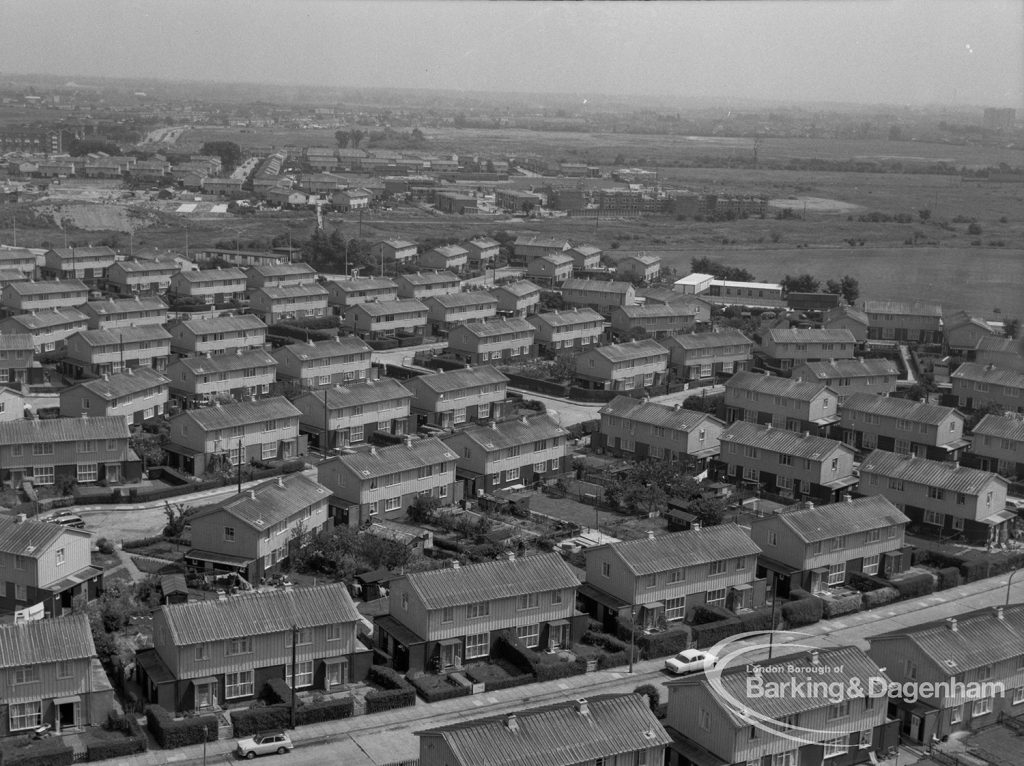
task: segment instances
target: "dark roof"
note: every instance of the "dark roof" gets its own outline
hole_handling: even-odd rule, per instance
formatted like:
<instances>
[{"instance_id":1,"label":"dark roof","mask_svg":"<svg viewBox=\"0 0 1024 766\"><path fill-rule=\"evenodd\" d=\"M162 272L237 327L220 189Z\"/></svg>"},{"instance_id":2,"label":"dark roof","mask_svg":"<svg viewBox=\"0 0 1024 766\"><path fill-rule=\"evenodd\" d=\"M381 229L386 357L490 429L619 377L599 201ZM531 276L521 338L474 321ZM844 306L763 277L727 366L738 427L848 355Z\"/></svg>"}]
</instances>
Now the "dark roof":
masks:
<instances>
[{"instance_id":1,"label":"dark roof","mask_svg":"<svg viewBox=\"0 0 1024 766\"><path fill-rule=\"evenodd\" d=\"M687 350L724 347L736 345L746 345L751 347L755 344L741 332L734 329L723 329L717 332L693 333L676 335L666 339L666 343L674 343Z\"/></svg>"},{"instance_id":2,"label":"dark roof","mask_svg":"<svg viewBox=\"0 0 1024 766\"><path fill-rule=\"evenodd\" d=\"M204 431L212 431L234 426L262 422L279 418L297 417L302 413L283 396L278 396L260 400L236 402L188 410L178 415L173 419L187 418L194 422L198 428Z\"/></svg>"},{"instance_id":3,"label":"dark roof","mask_svg":"<svg viewBox=\"0 0 1024 766\"><path fill-rule=\"evenodd\" d=\"M847 501L818 506L801 507L791 506L782 510L777 516L786 525L804 542L814 542L899 524L907 524L911 520L882 495L872 495ZM764 519L757 519L754 524L763 523Z\"/></svg>"},{"instance_id":4,"label":"dark roof","mask_svg":"<svg viewBox=\"0 0 1024 766\"><path fill-rule=\"evenodd\" d=\"M965 494L976 495L993 480L1006 484L1006 480L994 473L966 467L950 461L937 461L889 452L876 449L864 458L860 468L861 474L873 473L914 483Z\"/></svg>"},{"instance_id":5,"label":"dark roof","mask_svg":"<svg viewBox=\"0 0 1024 766\"><path fill-rule=\"evenodd\" d=\"M838 449L853 452L852 448L838 441L808 434L803 434L769 426L762 426L742 421L736 421L720 437L720 443L733 442L773 452L789 454L794 457L821 461Z\"/></svg>"},{"instance_id":6,"label":"dark roof","mask_svg":"<svg viewBox=\"0 0 1024 766\"><path fill-rule=\"evenodd\" d=\"M415 387L421 385L436 393L454 391L476 386L503 383L507 383L509 379L494 367L489 365L472 367L425 375L414 378L409 383Z\"/></svg>"},{"instance_id":7,"label":"dark roof","mask_svg":"<svg viewBox=\"0 0 1024 766\"><path fill-rule=\"evenodd\" d=\"M36 558L53 542L60 538L65 528L59 525L31 519L19 522L9 516L0 516L0 552L8 554Z\"/></svg>"},{"instance_id":8,"label":"dark roof","mask_svg":"<svg viewBox=\"0 0 1024 766\"><path fill-rule=\"evenodd\" d=\"M805 367L818 379L868 377L882 375L899 375L899 369L895 363L886 359L843 359L827 361L805 362L794 368L794 372Z\"/></svg>"},{"instance_id":9,"label":"dark roof","mask_svg":"<svg viewBox=\"0 0 1024 766\"><path fill-rule=\"evenodd\" d=\"M397 473L403 471L457 460L458 455L437 438L413 439L409 443L395 445L381 449L373 448L368 451L337 456L321 464L336 462L348 468L357 476L367 479Z\"/></svg>"},{"instance_id":10,"label":"dark roof","mask_svg":"<svg viewBox=\"0 0 1024 766\"><path fill-rule=\"evenodd\" d=\"M725 383L726 390L730 389L763 393L767 395L784 397L809 402L824 391L830 390L824 383L808 382L792 378L784 378L776 376L751 372L738 372L732 376Z\"/></svg>"},{"instance_id":11,"label":"dark roof","mask_svg":"<svg viewBox=\"0 0 1024 766\"><path fill-rule=\"evenodd\" d=\"M7 351L13 350L34 351L34 340L32 335L27 333L0 333L0 350Z\"/></svg>"},{"instance_id":12,"label":"dark roof","mask_svg":"<svg viewBox=\"0 0 1024 766\"><path fill-rule=\"evenodd\" d=\"M171 335L159 324L146 324L106 329L84 330L75 334L88 346L116 346L123 343L162 341L170 341Z\"/></svg>"},{"instance_id":13,"label":"dark roof","mask_svg":"<svg viewBox=\"0 0 1024 766\"><path fill-rule=\"evenodd\" d=\"M300 513L305 509L329 498L331 494L327 488L299 472L270 480L234 496L214 506L204 509L195 515L196 519L224 512L256 530L265 530Z\"/></svg>"},{"instance_id":14,"label":"dark roof","mask_svg":"<svg viewBox=\"0 0 1024 766\"><path fill-rule=\"evenodd\" d=\"M111 375L105 378L100 378L82 381L70 390L77 388L83 388L105 400L110 401L138 392L169 383L170 379L156 370L148 367L139 367L127 372Z\"/></svg>"},{"instance_id":15,"label":"dark roof","mask_svg":"<svg viewBox=\"0 0 1024 766\"><path fill-rule=\"evenodd\" d=\"M675 430L690 431L710 419L714 420L724 428L725 423L706 413L688 410L677 406L623 396L617 396L600 410L599 414L620 417L631 421L651 424Z\"/></svg>"},{"instance_id":16,"label":"dark roof","mask_svg":"<svg viewBox=\"0 0 1024 766\"><path fill-rule=\"evenodd\" d=\"M986 414L972 430L973 435L991 436L1018 442L1024 442L1024 421L1014 417L1008 417Z\"/></svg>"},{"instance_id":17,"label":"dark roof","mask_svg":"<svg viewBox=\"0 0 1024 766\"><path fill-rule=\"evenodd\" d=\"M907 399L862 393L856 393L846 398L841 406L842 411L853 411L871 413L883 417L901 419L917 423L938 425L956 412L955 408L935 405Z\"/></svg>"},{"instance_id":18,"label":"dark roof","mask_svg":"<svg viewBox=\"0 0 1024 766\"><path fill-rule=\"evenodd\" d=\"M87 659L97 656L86 614L74 614L67 616L0 626L0 668L12 668L73 660Z\"/></svg>"},{"instance_id":19,"label":"dark roof","mask_svg":"<svg viewBox=\"0 0 1024 766\"><path fill-rule=\"evenodd\" d=\"M506 319L494 319L462 323L458 325L477 338L489 338L514 333L528 332L532 334L535 330L534 326L522 318L515 317Z\"/></svg>"},{"instance_id":20,"label":"dark roof","mask_svg":"<svg viewBox=\"0 0 1024 766\"><path fill-rule=\"evenodd\" d=\"M502 291L510 294L516 297L529 297L540 292L540 287L528 280L518 280L516 281L500 285L492 289L492 292Z\"/></svg>"},{"instance_id":21,"label":"dark roof","mask_svg":"<svg viewBox=\"0 0 1024 766\"><path fill-rule=\"evenodd\" d=\"M999 385L1015 388L1024 388L1024 374L1015 371L988 365L969 362L960 365L950 377L954 379L960 379Z\"/></svg>"},{"instance_id":22,"label":"dark roof","mask_svg":"<svg viewBox=\"0 0 1024 766\"><path fill-rule=\"evenodd\" d=\"M122 416L90 417L19 420L0 422L0 443L9 444L26 444L77 441L85 441L101 439L128 439L130 434L126 418Z\"/></svg>"},{"instance_id":23,"label":"dark roof","mask_svg":"<svg viewBox=\"0 0 1024 766\"><path fill-rule=\"evenodd\" d=\"M652 539L642 539L608 544L608 548L621 559L627 568L635 575L639 576L677 569L681 567L718 561L761 553L760 547L754 543L746 529L735 524L721 524L657 536Z\"/></svg>"},{"instance_id":24,"label":"dark roof","mask_svg":"<svg viewBox=\"0 0 1024 766\"><path fill-rule=\"evenodd\" d=\"M494 452L514 446L532 444L536 441L568 435L547 413L534 416L485 425L474 425L459 431L452 438L457 439L461 437L469 439L480 446L487 452Z\"/></svg>"},{"instance_id":25,"label":"dark roof","mask_svg":"<svg viewBox=\"0 0 1024 766\"><path fill-rule=\"evenodd\" d=\"M412 397L412 393L399 381L391 378L384 377L377 380L368 380L347 385L339 385L318 391L306 391L294 400L298 402L308 400L321 406L326 399L328 410L336 410L373 403Z\"/></svg>"}]
</instances>

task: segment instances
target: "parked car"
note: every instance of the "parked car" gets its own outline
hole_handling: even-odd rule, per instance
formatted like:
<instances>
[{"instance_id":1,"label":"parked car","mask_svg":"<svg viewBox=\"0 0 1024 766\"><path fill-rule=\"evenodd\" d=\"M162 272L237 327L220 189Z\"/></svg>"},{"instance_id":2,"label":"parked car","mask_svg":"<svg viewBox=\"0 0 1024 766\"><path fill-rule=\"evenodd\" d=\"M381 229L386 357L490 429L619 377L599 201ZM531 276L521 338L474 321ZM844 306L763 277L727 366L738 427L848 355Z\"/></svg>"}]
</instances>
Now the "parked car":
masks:
<instances>
[{"instance_id":1,"label":"parked car","mask_svg":"<svg viewBox=\"0 0 1024 766\"><path fill-rule=\"evenodd\" d=\"M295 748L287 733L280 732L271 732L254 735L255 736L238 740L236 751L237 755L242 758L251 759L258 755L276 754L283 754Z\"/></svg>"},{"instance_id":2,"label":"parked car","mask_svg":"<svg viewBox=\"0 0 1024 766\"><path fill-rule=\"evenodd\" d=\"M665 670L676 675L681 675L703 671L706 662L710 661L712 668L719 660L712 654L695 649L686 649L665 661Z\"/></svg>"},{"instance_id":3,"label":"parked car","mask_svg":"<svg viewBox=\"0 0 1024 766\"><path fill-rule=\"evenodd\" d=\"M57 517L48 519L46 520L50 523L66 527L81 529L85 527L84 519L77 515L73 514L63 514Z\"/></svg>"}]
</instances>

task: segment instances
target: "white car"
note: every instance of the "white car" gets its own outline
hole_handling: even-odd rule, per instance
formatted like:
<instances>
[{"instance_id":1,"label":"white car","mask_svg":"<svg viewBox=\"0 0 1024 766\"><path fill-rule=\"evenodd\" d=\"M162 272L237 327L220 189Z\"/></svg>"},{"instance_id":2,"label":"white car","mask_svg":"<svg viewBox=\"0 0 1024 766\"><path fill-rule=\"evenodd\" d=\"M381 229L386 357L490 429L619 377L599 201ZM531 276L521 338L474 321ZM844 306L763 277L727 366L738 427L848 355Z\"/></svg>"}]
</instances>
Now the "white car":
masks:
<instances>
[{"instance_id":1,"label":"white car","mask_svg":"<svg viewBox=\"0 0 1024 766\"><path fill-rule=\"evenodd\" d=\"M249 738L237 740L236 754L242 758L251 759L258 755L274 754L283 754L295 748L287 734L282 732L261 733Z\"/></svg>"},{"instance_id":2,"label":"white car","mask_svg":"<svg viewBox=\"0 0 1024 766\"><path fill-rule=\"evenodd\" d=\"M680 675L704 671L706 661L713 667L718 661L714 655L697 649L686 649L665 661L665 670L676 675Z\"/></svg>"}]
</instances>

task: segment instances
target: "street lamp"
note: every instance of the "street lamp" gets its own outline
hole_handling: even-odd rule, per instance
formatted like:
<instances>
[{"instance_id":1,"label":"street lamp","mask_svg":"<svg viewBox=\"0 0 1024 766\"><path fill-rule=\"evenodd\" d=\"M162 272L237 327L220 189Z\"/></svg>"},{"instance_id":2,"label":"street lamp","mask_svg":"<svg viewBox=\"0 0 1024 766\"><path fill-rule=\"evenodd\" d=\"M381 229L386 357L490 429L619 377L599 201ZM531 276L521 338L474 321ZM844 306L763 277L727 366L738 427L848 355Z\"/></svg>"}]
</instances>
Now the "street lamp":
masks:
<instances>
[{"instance_id":1,"label":"street lamp","mask_svg":"<svg viewBox=\"0 0 1024 766\"><path fill-rule=\"evenodd\" d=\"M1008 579L1005 601L1005 605L1008 606L1010 602L1011 587L1014 577L1024 571L1024 568L1015 570L1011 573Z\"/></svg>"},{"instance_id":2,"label":"street lamp","mask_svg":"<svg viewBox=\"0 0 1024 766\"><path fill-rule=\"evenodd\" d=\"M631 603L630 636L629 667L628 671L631 675L634 671L635 638L635 625L636 605Z\"/></svg>"}]
</instances>

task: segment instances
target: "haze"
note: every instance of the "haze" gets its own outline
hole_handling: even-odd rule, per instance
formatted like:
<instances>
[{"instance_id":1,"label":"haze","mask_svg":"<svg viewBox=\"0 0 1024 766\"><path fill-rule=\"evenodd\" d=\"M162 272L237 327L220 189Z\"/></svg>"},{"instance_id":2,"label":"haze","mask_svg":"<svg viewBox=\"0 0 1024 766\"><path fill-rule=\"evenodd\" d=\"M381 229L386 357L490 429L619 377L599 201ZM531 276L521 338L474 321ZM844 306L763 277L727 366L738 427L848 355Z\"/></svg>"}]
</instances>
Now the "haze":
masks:
<instances>
[{"instance_id":1,"label":"haze","mask_svg":"<svg viewBox=\"0 0 1024 766\"><path fill-rule=\"evenodd\" d=\"M144 77L179 80L467 90L660 95L680 98L1006 106L1024 106L1024 4L1018 0L930 0L689 3L439 2L434 0L381 2L314 0L182 0L140 3L136 0L4 0L0 5L0 74L41 73L69 76Z\"/></svg>"}]
</instances>

